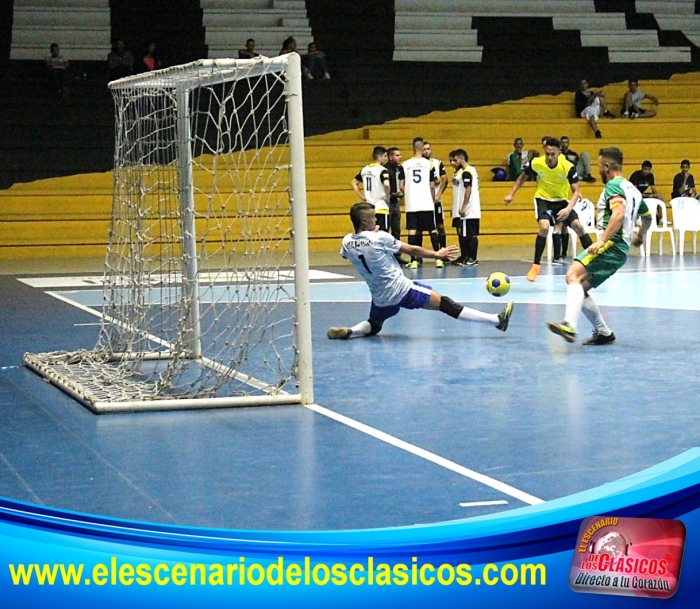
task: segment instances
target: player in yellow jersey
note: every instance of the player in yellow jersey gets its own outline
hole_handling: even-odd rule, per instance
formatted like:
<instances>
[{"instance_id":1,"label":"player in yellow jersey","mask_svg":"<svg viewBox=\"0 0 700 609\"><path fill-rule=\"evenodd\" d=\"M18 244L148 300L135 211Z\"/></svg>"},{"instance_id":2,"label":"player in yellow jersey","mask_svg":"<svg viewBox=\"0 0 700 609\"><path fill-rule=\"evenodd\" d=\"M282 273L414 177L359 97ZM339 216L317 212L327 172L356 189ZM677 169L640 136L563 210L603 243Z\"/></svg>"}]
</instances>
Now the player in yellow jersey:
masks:
<instances>
[{"instance_id":1,"label":"player in yellow jersey","mask_svg":"<svg viewBox=\"0 0 700 609\"><path fill-rule=\"evenodd\" d=\"M584 249L590 246L592 242L579 220L573 208L580 196L579 189L579 178L575 168L560 152L560 141L552 136L543 139L545 156L533 158L525 167L523 172L517 178L510 192L504 199L506 206L511 203L515 194L527 178L527 174L534 175L537 181L535 197L539 230L535 243L535 251L533 263L525 278L534 283L539 274L541 259L545 249L549 228L553 226L553 236L555 255L553 263L561 265L565 262L561 258L561 231L566 226L570 226L577 234Z\"/></svg>"}]
</instances>

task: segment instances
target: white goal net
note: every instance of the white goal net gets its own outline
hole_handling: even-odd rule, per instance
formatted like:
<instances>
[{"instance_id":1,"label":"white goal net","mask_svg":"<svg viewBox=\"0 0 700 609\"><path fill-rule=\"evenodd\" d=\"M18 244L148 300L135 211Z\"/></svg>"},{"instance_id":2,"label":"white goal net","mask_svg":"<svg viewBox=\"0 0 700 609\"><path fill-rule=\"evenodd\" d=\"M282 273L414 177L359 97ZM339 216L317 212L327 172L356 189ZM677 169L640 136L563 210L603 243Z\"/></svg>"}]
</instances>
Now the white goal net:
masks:
<instances>
[{"instance_id":1,"label":"white goal net","mask_svg":"<svg viewBox=\"0 0 700 609\"><path fill-rule=\"evenodd\" d=\"M101 329L96 347L88 351L25 354L25 363L96 412L299 403L313 402L312 384L303 128L299 55L293 54L271 59L238 60L205 60L110 82L115 105L115 157L113 207L105 271Z\"/></svg>"}]
</instances>

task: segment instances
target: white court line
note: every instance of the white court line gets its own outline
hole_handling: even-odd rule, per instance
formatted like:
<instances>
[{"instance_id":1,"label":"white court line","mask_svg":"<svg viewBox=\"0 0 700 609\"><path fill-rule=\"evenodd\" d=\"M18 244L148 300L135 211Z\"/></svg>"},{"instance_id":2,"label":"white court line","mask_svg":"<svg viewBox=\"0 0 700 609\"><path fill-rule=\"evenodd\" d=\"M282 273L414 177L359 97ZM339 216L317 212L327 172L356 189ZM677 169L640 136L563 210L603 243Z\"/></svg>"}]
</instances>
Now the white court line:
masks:
<instances>
[{"instance_id":1,"label":"white court line","mask_svg":"<svg viewBox=\"0 0 700 609\"><path fill-rule=\"evenodd\" d=\"M319 414L323 415L386 443L396 447L487 486L530 505L543 503L545 501L490 477L460 465L436 454L411 444L381 431L315 404L311 404L304 407Z\"/></svg>"},{"instance_id":2,"label":"white court line","mask_svg":"<svg viewBox=\"0 0 700 609\"><path fill-rule=\"evenodd\" d=\"M509 504L506 500L494 500L492 501L487 501L465 502L459 503L459 507L476 507L489 506Z\"/></svg>"}]
</instances>

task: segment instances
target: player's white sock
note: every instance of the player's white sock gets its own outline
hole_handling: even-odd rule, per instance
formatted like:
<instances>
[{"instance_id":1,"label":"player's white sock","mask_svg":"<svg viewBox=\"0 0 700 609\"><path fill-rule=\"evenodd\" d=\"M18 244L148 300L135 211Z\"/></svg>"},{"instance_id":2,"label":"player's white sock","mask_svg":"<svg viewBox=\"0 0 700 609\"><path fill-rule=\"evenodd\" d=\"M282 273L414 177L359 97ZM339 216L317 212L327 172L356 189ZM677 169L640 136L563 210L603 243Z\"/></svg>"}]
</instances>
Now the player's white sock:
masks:
<instances>
[{"instance_id":1,"label":"player's white sock","mask_svg":"<svg viewBox=\"0 0 700 609\"><path fill-rule=\"evenodd\" d=\"M351 327L351 334L349 338L359 338L368 335L371 331L371 326L369 321L365 320Z\"/></svg>"},{"instance_id":2,"label":"player's white sock","mask_svg":"<svg viewBox=\"0 0 700 609\"><path fill-rule=\"evenodd\" d=\"M577 283L571 283L567 285L565 316L564 319L567 325L568 325L575 330L577 324L578 316L583 304L585 294L582 285Z\"/></svg>"},{"instance_id":3,"label":"player's white sock","mask_svg":"<svg viewBox=\"0 0 700 609\"><path fill-rule=\"evenodd\" d=\"M582 309L585 316L591 323L599 334L606 336L610 335L611 331L606 324L597 305L592 298L589 296L584 299Z\"/></svg>"},{"instance_id":4,"label":"player's white sock","mask_svg":"<svg viewBox=\"0 0 700 609\"><path fill-rule=\"evenodd\" d=\"M469 307L464 307L460 313L458 319L465 321L472 321L488 323L499 325L498 315L486 313Z\"/></svg>"}]
</instances>

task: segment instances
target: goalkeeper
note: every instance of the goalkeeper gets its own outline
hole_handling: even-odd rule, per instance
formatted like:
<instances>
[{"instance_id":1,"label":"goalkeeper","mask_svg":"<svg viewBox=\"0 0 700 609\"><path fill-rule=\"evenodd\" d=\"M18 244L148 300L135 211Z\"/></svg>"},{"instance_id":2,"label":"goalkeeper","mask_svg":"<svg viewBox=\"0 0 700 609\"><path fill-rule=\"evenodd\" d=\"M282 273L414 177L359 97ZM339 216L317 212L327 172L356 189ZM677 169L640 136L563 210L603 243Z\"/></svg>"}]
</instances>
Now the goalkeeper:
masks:
<instances>
[{"instance_id":1,"label":"goalkeeper","mask_svg":"<svg viewBox=\"0 0 700 609\"><path fill-rule=\"evenodd\" d=\"M340 252L341 256L349 260L367 283L372 297L369 318L351 327L330 327L327 333L329 339L344 339L373 336L380 332L385 321L399 313L400 308L438 310L458 320L488 323L503 331L507 330L514 303L510 301L499 314L490 314L458 304L448 297L440 295L429 286L409 279L404 275L394 255L402 253L416 257L433 258L449 261L455 258L459 252L458 246L444 247L437 251L429 250L422 247L403 243L388 233L378 230L374 206L368 203L357 203L350 209L350 215L355 231L345 236Z\"/></svg>"}]
</instances>

